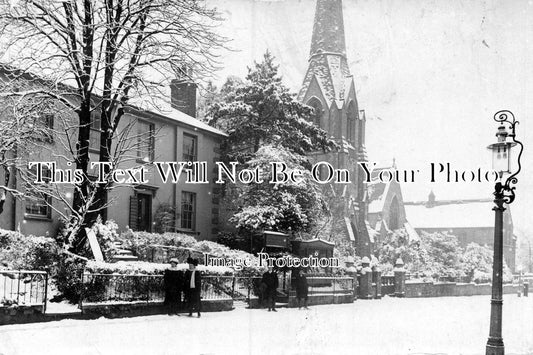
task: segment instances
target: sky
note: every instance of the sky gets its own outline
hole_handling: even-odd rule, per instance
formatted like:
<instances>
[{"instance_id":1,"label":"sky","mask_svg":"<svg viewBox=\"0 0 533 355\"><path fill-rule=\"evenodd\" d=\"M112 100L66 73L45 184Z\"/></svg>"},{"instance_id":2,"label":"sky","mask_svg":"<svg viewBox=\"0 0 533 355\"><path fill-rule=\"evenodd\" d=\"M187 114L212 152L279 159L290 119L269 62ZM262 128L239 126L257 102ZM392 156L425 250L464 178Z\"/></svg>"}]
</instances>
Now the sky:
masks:
<instances>
[{"instance_id":1,"label":"sky","mask_svg":"<svg viewBox=\"0 0 533 355\"><path fill-rule=\"evenodd\" d=\"M449 163L452 171L491 170L491 154L485 147L494 141L498 125L492 118L501 109L511 110L520 123L517 127L517 138L525 145L516 193L516 200L511 206L516 233L533 235L533 219L529 213L528 202L533 200L533 95L533 1L397 0L343 0L343 8L348 61L355 81L360 109L364 109L367 117L366 144L369 160L381 166L390 166L394 157L399 170L420 170L413 183L402 183L404 201L425 200L432 189L438 199L490 198L493 190L492 182L447 182L445 174L438 174L434 183L430 182L431 163ZM228 75L244 76L254 60L259 61L267 48L276 57L286 85L297 93L302 82L307 66L315 6L315 0L211 0L225 19L219 31L233 40L229 43L233 50L221 53L220 83Z\"/></svg>"}]
</instances>

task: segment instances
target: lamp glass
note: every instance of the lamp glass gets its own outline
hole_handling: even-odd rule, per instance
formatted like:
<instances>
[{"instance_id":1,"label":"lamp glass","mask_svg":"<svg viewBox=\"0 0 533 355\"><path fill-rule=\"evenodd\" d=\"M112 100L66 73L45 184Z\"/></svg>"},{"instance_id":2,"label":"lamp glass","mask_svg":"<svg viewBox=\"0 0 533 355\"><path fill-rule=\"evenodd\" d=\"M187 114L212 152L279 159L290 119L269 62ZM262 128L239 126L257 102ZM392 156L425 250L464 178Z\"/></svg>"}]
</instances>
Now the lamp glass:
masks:
<instances>
[{"instance_id":1,"label":"lamp glass","mask_svg":"<svg viewBox=\"0 0 533 355\"><path fill-rule=\"evenodd\" d=\"M495 144L491 146L492 152L492 167L494 171L501 172L504 174L510 174L510 147L506 144Z\"/></svg>"}]
</instances>

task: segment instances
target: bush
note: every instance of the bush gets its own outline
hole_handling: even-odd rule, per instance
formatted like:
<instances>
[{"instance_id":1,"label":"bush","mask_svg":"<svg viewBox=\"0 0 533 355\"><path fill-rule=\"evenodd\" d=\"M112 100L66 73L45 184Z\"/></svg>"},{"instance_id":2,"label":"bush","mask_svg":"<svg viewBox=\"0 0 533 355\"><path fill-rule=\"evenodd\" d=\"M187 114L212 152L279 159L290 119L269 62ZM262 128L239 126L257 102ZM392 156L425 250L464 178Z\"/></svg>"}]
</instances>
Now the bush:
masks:
<instances>
[{"instance_id":1,"label":"bush","mask_svg":"<svg viewBox=\"0 0 533 355\"><path fill-rule=\"evenodd\" d=\"M56 268L53 272L53 276L56 284L57 289L60 293L59 299L65 299L75 304L79 302L81 293L81 276L86 264L86 263L83 259L66 254L62 254Z\"/></svg>"},{"instance_id":2,"label":"bush","mask_svg":"<svg viewBox=\"0 0 533 355\"><path fill-rule=\"evenodd\" d=\"M174 207L167 203L161 203L158 207L155 213L154 219L155 225L155 231L158 233L164 233L172 231L175 229L175 215L176 211Z\"/></svg>"},{"instance_id":3,"label":"bush","mask_svg":"<svg viewBox=\"0 0 533 355\"><path fill-rule=\"evenodd\" d=\"M99 215L96 221L91 228L95 234L97 238L98 243L104 256L106 260L110 260L116 252L115 242L119 240L118 226L113 220L109 220L104 223Z\"/></svg>"},{"instance_id":4,"label":"bush","mask_svg":"<svg viewBox=\"0 0 533 355\"><path fill-rule=\"evenodd\" d=\"M245 267L240 270L235 270L241 274L250 275L260 274L265 270L255 266L257 259L254 255L248 253L241 250L234 250L224 245L209 241L197 241L191 236L179 233L169 233L159 234L143 232L135 232L131 231L121 234L119 238L126 247L132 250L142 261L152 261L167 262L170 257L176 257L183 263L190 254L202 254L200 257L204 254L231 259L247 259L252 260L253 267Z\"/></svg>"},{"instance_id":5,"label":"bush","mask_svg":"<svg viewBox=\"0 0 533 355\"><path fill-rule=\"evenodd\" d=\"M220 232L217 237L217 243L221 244L233 249L237 249L245 251L250 251L250 239L236 233L230 232Z\"/></svg>"},{"instance_id":6,"label":"bush","mask_svg":"<svg viewBox=\"0 0 533 355\"><path fill-rule=\"evenodd\" d=\"M0 259L4 265L10 269L21 270L21 269L30 270L44 270L52 266L58 262L58 257L59 249L53 239L46 237L38 237L30 235L25 236L19 232L0 230Z\"/></svg>"}]
</instances>

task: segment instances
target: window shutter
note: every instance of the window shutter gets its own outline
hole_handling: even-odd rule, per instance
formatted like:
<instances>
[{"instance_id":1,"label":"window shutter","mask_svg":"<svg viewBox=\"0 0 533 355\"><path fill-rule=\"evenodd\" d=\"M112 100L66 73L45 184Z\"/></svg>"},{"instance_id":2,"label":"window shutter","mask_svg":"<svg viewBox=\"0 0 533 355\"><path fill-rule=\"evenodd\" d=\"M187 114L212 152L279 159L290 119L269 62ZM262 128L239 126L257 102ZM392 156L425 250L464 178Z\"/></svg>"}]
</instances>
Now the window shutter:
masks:
<instances>
[{"instance_id":1,"label":"window shutter","mask_svg":"<svg viewBox=\"0 0 533 355\"><path fill-rule=\"evenodd\" d=\"M136 231L138 228L137 224L138 216L138 202L136 196L130 196L130 201L129 222L129 226L132 230Z\"/></svg>"}]
</instances>

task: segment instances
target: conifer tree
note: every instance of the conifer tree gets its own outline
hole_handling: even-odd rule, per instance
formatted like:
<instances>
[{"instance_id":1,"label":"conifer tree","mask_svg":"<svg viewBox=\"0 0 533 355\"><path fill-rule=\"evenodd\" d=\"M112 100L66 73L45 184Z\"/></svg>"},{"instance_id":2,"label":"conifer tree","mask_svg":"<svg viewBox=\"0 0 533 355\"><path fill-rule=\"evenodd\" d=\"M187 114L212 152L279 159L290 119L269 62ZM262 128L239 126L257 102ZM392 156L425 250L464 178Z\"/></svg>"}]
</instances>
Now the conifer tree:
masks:
<instances>
[{"instance_id":1,"label":"conifer tree","mask_svg":"<svg viewBox=\"0 0 533 355\"><path fill-rule=\"evenodd\" d=\"M234 86L234 91L226 94L225 102L214 104L211 109L211 124L226 131L229 135L225 151L229 159L244 162L253 156L262 145L275 145L283 147L296 154L303 155L312 151L333 149L336 145L323 130L311 123L312 108L296 101L295 97L283 83L273 56L267 50L261 63L255 62L253 67L248 69L248 73L243 84Z\"/></svg>"},{"instance_id":2,"label":"conifer tree","mask_svg":"<svg viewBox=\"0 0 533 355\"><path fill-rule=\"evenodd\" d=\"M242 167L254 168L260 166L262 171L269 172L269 162L280 161L286 163L288 171L294 169L304 170L302 180L298 183L270 184L271 175L264 175L264 183L238 184L227 189L226 199L230 201L232 206L237 206L231 220L239 229L247 232L265 229L284 231L307 232L311 230L325 205L319 188L313 180L309 171L310 165L306 157L308 153L319 150L335 149L336 145L326 132L312 123L313 109L295 100L295 96L283 83L273 56L267 50L261 63L256 63L249 69L245 81L241 82L235 78L229 78L223 87L223 102L215 103L210 110L211 118L210 123L228 133L228 138L223 149L223 158L228 161L240 161Z\"/></svg>"}]
</instances>

